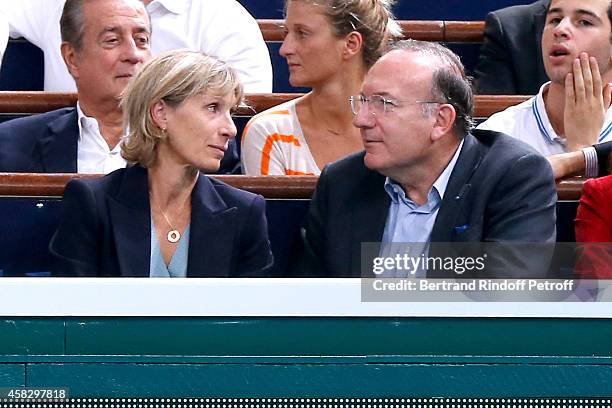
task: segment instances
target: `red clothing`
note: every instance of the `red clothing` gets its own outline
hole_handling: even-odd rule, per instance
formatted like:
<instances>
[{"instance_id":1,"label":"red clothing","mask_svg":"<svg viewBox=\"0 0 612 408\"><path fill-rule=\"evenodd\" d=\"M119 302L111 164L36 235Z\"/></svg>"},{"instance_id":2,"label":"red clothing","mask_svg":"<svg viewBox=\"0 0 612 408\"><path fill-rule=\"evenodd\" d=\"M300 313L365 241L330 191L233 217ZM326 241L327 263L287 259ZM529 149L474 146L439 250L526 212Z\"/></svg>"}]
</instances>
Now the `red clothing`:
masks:
<instances>
[{"instance_id":1,"label":"red clothing","mask_svg":"<svg viewBox=\"0 0 612 408\"><path fill-rule=\"evenodd\" d=\"M583 190L575 222L576 241L588 243L612 243L612 175L604 177L587 180L584 184ZM589 245L584 248L576 265L575 274L581 278L612 279L612 244L604 245Z\"/></svg>"}]
</instances>

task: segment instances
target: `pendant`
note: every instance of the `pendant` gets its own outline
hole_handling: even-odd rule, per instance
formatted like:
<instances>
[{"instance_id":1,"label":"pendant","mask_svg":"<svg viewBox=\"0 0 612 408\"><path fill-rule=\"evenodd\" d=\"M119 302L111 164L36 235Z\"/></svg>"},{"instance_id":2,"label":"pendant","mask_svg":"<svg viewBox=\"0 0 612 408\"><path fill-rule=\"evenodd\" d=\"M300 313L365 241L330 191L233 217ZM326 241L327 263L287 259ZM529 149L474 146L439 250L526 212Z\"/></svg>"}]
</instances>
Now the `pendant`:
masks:
<instances>
[{"instance_id":1,"label":"pendant","mask_svg":"<svg viewBox=\"0 0 612 408\"><path fill-rule=\"evenodd\" d=\"M175 243L179 241L181 237L181 236L178 230L172 230L168 232L167 236L167 240L172 243Z\"/></svg>"}]
</instances>

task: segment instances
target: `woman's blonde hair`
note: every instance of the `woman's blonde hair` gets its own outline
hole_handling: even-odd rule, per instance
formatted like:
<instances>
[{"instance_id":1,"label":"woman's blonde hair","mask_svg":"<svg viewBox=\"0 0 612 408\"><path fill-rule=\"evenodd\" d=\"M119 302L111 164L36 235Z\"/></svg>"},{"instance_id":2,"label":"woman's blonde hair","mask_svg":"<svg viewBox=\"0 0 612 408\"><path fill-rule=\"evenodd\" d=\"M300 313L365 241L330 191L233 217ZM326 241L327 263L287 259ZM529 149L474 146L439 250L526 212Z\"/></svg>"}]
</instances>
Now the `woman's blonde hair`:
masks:
<instances>
[{"instance_id":1,"label":"woman's blonde hair","mask_svg":"<svg viewBox=\"0 0 612 408\"><path fill-rule=\"evenodd\" d=\"M397 0L285 0L285 12L290 1L304 1L322 7L323 13L329 20L332 25L334 32L338 37L342 37L353 31L359 32L363 38L363 59L366 66L370 68L383 53L390 42L401 37L402 33L401 27L395 19L391 9Z\"/></svg>"},{"instance_id":2,"label":"woman's blonde hair","mask_svg":"<svg viewBox=\"0 0 612 408\"><path fill-rule=\"evenodd\" d=\"M174 50L162 54L145 63L140 71L132 80L123 92L120 104L124 115L124 126L127 131L127 135L121 146L123 157L130 163L138 163L144 167L150 167L155 161L157 144L168 135L153 121L150 108L156 103L163 100L168 106L175 108L187 99L199 94L204 94L224 97L230 95L234 98L234 104L241 103L243 95L242 87L234 70L224 63L200 52L187 50Z\"/></svg>"}]
</instances>

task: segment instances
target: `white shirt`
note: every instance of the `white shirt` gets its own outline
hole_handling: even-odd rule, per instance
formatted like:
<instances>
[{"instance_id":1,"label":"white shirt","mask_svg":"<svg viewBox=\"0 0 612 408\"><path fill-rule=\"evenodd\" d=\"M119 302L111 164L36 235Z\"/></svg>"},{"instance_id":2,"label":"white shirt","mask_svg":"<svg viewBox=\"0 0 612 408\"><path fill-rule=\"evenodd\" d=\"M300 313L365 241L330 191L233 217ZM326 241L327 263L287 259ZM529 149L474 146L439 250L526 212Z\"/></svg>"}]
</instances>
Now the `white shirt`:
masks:
<instances>
[{"instance_id":1,"label":"white shirt","mask_svg":"<svg viewBox=\"0 0 612 408\"><path fill-rule=\"evenodd\" d=\"M9 33L8 24L5 16L1 13L0 14L0 64L1 64L4 53L7 46Z\"/></svg>"},{"instance_id":2,"label":"white shirt","mask_svg":"<svg viewBox=\"0 0 612 408\"><path fill-rule=\"evenodd\" d=\"M178 48L187 48L196 49L227 63L237 71L246 93L272 93L272 67L269 52L257 22L237 0L154 0L147 6L152 22L152 49L154 54Z\"/></svg>"},{"instance_id":3,"label":"white shirt","mask_svg":"<svg viewBox=\"0 0 612 408\"><path fill-rule=\"evenodd\" d=\"M552 126L547 115L544 103L543 94L549 83L545 83L540 89L537 95L517 105L508 108L491 116L477 127L478 129L491 130L505 133L528 144L544 156L567 152L566 139L557 135ZM612 140L612 106L606 113L603 126L598 139L597 143Z\"/></svg>"},{"instance_id":4,"label":"white shirt","mask_svg":"<svg viewBox=\"0 0 612 408\"><path fill-rule=\"evenodd\" d=\"M226 62L237 71L247 93L261 93L272 92L272 69L270 55L256 21L236 0L154 0L147 7L151 17L152 29L152 51L154 55L171 49L182 48L196 49ZM59 23L65 0L0 0L0 11L5 13L9 22L11 38L23 37L33 44L41 48L44 54L44 91L59 91L68 92L77 90L74 81L68 72L60 52L61 37Z\"/></svg>"},{"instance_id":5,"label":"white shirt","mask_svg":"<svg viewBox=\"0 0 612 408\"><path fill-rule=\"evenodd\" d=\"M102 136L100 132L98 123L95 118L85 116L78 102L77 109L79 133L79 138L77 150L77 173L100 173L107 174L113 171L126 166L126 162L121 155L120 142L111 150Z\"/></svg>"}]
</instances>

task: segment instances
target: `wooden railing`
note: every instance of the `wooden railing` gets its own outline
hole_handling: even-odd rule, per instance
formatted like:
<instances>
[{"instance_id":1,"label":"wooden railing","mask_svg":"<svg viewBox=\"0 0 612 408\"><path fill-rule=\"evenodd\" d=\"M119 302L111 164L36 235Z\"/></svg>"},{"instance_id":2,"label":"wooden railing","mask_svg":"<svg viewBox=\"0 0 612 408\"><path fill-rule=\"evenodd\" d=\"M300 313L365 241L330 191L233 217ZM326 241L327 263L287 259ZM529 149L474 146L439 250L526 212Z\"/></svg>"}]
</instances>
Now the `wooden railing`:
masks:
<instances>
[{"instance_id":1,"label":"wooden railing","mask_svg":"<svg viewBox=\"0 0 612 408\"><path fill-rule=\"evenodd\" d=\"M47 112L52 110L76 105L77 96L73 93L54 93L39 91L5 91L0 93L0 114L31 114ZM526 100L530 96L520 95L475 95L475 117L487 117L508 107ZM246 98L247 106L240 107L236 113L237 115L250 116L289 100L293 99L302 95L297 93L276 93L272 94L248 94Z\"/></svg>"},{"instance_id":2,"label":"wooden railing","mask_svg":"<svg viewBox=\"0 0 612 408\"><path fill-rule=\"evenodd\" d=\"M219 175L215 178L233 186L262 195L266 198L310 199L315 188L317 176L263 176ZM37 197L57 197L62 196L66 183L73 178L93 178L102 176L94 174L43 174L21 173L0 173L0 196ZM582 178L574 178L561 181L557 185L558 200L576 200L580 198L583 182Z\"/></svg>"},{"instance_id":3,"label":"wooden railing","mask_svg":"<svg viewBox=\"0 0 612 408\"><path fill-rule=\"evenodd\" d=\"M405 38L409 38L427 41L439 41L469 43L479 43L483 41L484 21L452 21L434 20L430 21L426 20L398 20ZM265 41L270 42L279 42L283 40L284 32L282 25L284 20L264 19L257 20Z\"/></svg>"}]
</instances>

